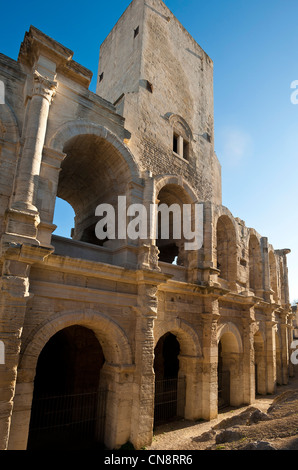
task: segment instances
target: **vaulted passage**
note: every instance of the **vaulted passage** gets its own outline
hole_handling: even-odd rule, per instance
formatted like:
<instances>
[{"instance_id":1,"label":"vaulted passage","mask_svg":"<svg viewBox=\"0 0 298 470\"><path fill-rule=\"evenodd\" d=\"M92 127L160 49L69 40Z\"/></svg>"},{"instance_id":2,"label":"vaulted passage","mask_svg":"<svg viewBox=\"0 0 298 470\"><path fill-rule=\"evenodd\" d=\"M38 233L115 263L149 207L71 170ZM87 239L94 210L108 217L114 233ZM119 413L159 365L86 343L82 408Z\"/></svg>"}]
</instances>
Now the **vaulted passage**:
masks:
<instances>
[{"instance_id":1,"label":"vaulted passage","mask_svg":"<svg viewBox=\"0 0 298 470\"><path fill-rule=\"evenodd\" d=\"M117 207L117 196L127 194L127 186L131 179L131 175L128 166L120 152L110 143L103 138L93 135L79 135L69 140L64 146L63 150L66 156L62 163L57 192L58 197L68 202L72 207L75 213L74 224L71 237L75 240L102 246L109 239L99 240L95 234L95 228L98 217L95 216L96 207L101 204L109 204L115 208Z\"/></svg>"},{"instance_id":2,"label":"vaulted passage","mask_svg":"<svg viewBox=\"0 0 298 470\"><path fill-rule=\"evenodd\" d=\"M240 350L240 346L234 333L226 330L221 336L218 345L218 408L220 409L230 405L231 406L239 406L243 401L243 373L242 369L243 359Z\"/></svg>"},{"instance_id":3,"label":"vaulted passage","mask_svg":"<svg viewBox=\"0 0 298 470\"><path fill-rule=\"evenodd\" d=\"M158 342L155 349L155 359L154 363L155 377L155 406L154 421L155 425L158 425L179 417L183 417L183 412L185 400L185 380L179 376L179 360L178 356L180 352L180 345L176 337L172 333L167 333Z\"/></svg>"},{"instance_id":4,"label":"vaulted passage","mask_svg":"<svg viewBox=\"0 0 298 470\"><path fill-rule=\"evenodd\" d=\"M224 408L230 405L230 372L225 366L223 360L222 345L221 340L218 345L218 409Z\"/></svg>"},{"instance_id":5,"label":"vaulted passage","mask_svg":"<svg viewBox=\"0 0 298 470\"><path fill-rule=\"evenodd\" d=\"M192 202L183 187L173 184L168 184L161 189L158 195L158 228L156 244L159 250L159 260L163 262L181 265L185 265L185 256L184 252L185 234L188 236L188 231L194 232L194 211L192 206L191 212L189 220L183 216L185 209L184 205L191 205ZM188 239L187 241L193 241Z\"/></svg>"},{"instance_id":6,"label":"vaulted passage","mask_svg":"<svg viewBox=\"0 0 298 470\"><path fill-rule=\"evenodd\" d=\"M59 449L67 450L82 449L88 449L100 447L104 436L106 392L102 388L100 382L100 372L105 360L101 346L92 330L79 326L72 326L62 330L53 336L44 347L39 357L36 372L29 433L28 449Z\"/></svg>"}]
</instances>

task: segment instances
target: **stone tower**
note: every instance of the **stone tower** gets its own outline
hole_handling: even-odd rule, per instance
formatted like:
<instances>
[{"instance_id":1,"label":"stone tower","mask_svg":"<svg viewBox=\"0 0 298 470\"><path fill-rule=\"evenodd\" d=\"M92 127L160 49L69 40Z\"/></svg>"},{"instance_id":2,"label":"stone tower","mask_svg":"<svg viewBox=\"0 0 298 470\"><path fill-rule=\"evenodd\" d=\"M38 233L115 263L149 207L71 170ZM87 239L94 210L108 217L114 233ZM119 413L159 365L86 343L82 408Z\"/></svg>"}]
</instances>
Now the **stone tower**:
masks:
<instances>
[{"instance_id":1,"label":"stone tower","mask_svg":"<svg viewBox=\"0 0 298 470\"><path fill-rule=\"evenodd\" d=\"M111 102L116 106L117 111L125 117L125 127L132 135L127 137L127 144L143 168L155 175L173 174L186 179L195 189L199 200L221 204L221 172L220 165L214 151L213 73L213 62L185 29L161 0L134 0L121 17L101 46L97 82L97 94Z\"/></svg>"}]
</instances>

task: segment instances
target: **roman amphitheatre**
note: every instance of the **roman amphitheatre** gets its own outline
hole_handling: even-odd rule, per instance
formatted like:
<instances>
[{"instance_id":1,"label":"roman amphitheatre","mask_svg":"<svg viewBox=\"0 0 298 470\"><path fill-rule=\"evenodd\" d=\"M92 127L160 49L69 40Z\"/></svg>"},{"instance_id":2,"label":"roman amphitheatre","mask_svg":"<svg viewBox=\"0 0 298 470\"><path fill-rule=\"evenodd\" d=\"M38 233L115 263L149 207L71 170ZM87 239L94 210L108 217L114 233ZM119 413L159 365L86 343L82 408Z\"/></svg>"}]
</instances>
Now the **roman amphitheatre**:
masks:
<instances>
[{"instance_id":1,"label":"roman amphitheatre","mask_svg":"<svg viewBox=\"0 0 298 470\"><path fill-rule=\"evenodd\" d=\"M0 346L5 353L0 362L0 450L32 450L93 448L118 449L129 443L136 449L152 449L156 446L236 447L264 440L274 447L285 444L276 438L284 434L288 445L294 445L297 415L295 395L285 395L275 404L271 401L277 391L294 383L294 367L290 360L294 317L290 303L287 258L290 248L273 246L268 235L260 233L223 205L220 157L214 151L213 62L161 0L133 0L100 47L96 93L89 91L92 72L74 60L74 52L33 25L24 34L17 61L0 53L0 80L5 86L5 103L0 105ZM123 229L129 221L118 217L116 227L123 236L115 237L108 220L105 240L98 240L96 208L106 203L118 213L119 196L131 207L153 208L152 229L147 237L129 238ZM196 230L196 207L202 212L202 243L198 249L188 249L184 235L177 237L171 209L174 205L182 210L187 205L192 226ZM62 199L74 209L75 217L68 237L55 235L54 213L57 201ZM225 417L232 418L248 407L249 411L223 435L213 428ZM168 238L164 238L158 230L161 206L168 207ZM155 431L174 422L185 428L183 432L168 431L166 441Z\"/></svg>"}]
</instances>

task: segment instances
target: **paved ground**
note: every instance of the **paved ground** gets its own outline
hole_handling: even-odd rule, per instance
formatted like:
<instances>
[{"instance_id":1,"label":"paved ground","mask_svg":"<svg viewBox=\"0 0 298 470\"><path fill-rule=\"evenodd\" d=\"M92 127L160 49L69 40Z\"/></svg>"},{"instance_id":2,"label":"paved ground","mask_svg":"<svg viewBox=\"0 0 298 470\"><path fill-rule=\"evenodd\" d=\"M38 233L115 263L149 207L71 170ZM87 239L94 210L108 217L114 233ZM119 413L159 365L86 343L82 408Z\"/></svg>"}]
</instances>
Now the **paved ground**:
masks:
<instances>
[{"instance_id":1,"label":"paved ground","mask_svg":"<svg viewBox=\"0 0 298 470\"><path fill-rule=\"evenodd\" d=\"M239 408L232 408L224 409L219 415L217 419L210 422L194 422L183 420L158 427L155 431L152 445L146 450L268 450L298 450L298 368L295 372L295 378L291 378L288 385L278 386L276 395L268 395L264 397L258 397L252 405Z\"/></svg>"}]
</instances>

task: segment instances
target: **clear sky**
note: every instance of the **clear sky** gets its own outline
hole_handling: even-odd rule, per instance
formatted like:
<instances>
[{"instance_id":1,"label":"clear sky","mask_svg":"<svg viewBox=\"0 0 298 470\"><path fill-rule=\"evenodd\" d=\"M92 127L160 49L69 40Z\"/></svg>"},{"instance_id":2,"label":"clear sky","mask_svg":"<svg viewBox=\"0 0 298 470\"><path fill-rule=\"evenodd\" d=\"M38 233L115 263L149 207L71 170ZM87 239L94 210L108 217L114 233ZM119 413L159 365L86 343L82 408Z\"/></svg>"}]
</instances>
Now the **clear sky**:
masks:
<instances>
[{"instance_id":1,"label":"clear sky","mask_svg":"<svg viewBox=\"0 0 298 470\"><path fill-rule=\"evenodd\" d=\"M297 209L298 189L297 185L298 169L298 105L291 104L291 83L298 78L298 0L165 0L166 4L214 62L215 149L222 166L223 202L235 216L245 221L247 226L255 228L262 236L266 236L275 249L289 248L293 251L288 257L291 300L298 299L298 230ZM109 0L61 1L57 3L43 2L34 0L29 2L18 1L2 3L1 8L0 51L17 60L20 43L31 24L75 52L73 59L93 71L94 76L90 89L95 92L96 78L100 45L129 4L131 0Z\"/></svg>"}]
</instances>

